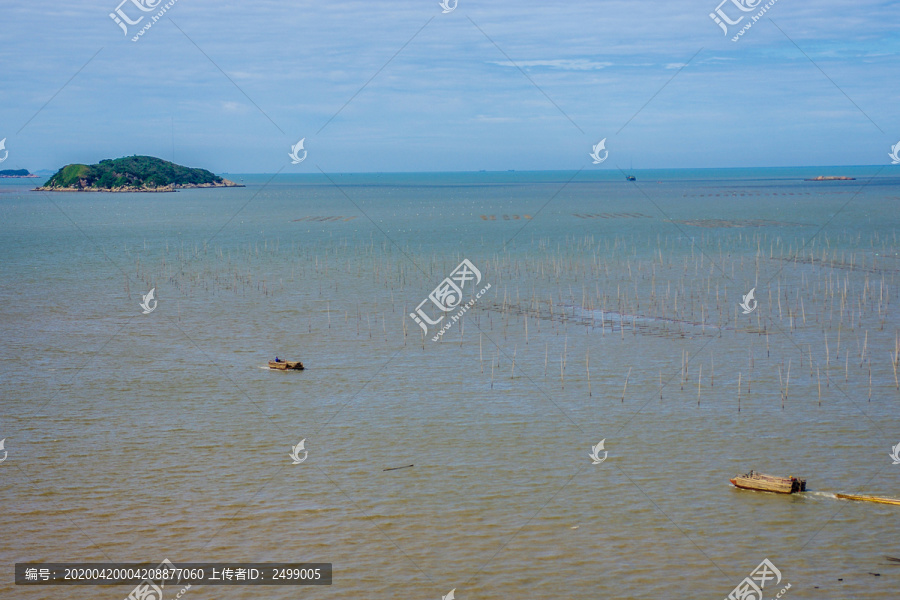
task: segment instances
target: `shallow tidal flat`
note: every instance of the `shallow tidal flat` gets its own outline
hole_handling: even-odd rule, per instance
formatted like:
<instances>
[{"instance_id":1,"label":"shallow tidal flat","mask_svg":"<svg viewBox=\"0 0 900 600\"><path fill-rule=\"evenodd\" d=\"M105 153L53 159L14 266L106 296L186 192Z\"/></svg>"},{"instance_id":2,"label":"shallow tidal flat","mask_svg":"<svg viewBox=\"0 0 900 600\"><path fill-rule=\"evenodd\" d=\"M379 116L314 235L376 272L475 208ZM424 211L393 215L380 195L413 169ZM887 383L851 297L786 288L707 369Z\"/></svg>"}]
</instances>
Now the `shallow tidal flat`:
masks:
<instances>
[{"instance_id":1,"label":"shallow tidal flat","mask_svg":"<svg viewBox=\"0 0 900 600\"><path fill-rule=\"evenodd\" d=\"M161 195L155 206L130 207L126 195L67 195L59 200L91 239L51 212L7 205L4 238L16 292L4 291L4 433L10 453L0 526L22 544L0 551L7 563L26 560L321 561L334 563L334 585L326 589L263 588L265 598L294 598L299 592L346 599L374 590L406 597L438 597L457 587L457 597L668 597L676 587L702 597L724 597L767 556L800 598L884 598L896 586L883 555L896 555L896 507L838 501L835 491L900 497L900 487L887 455L898 430L898 250L895 215L882 208L884 190L864 194L840 217L829 220L848 198L760 196L755 206L683 196L720 191L725 183L662 184L650 191L658 207L621 194L571 189L542 211L553 186L440 187L435 191L403 183L347 188L367 216L322 205L340 195L323 187L284 184L261 191L253 206L216 234L228 217L258 189L191 191ZM436 343L407 315L466 257L492 288ZM810 494L783 496L735 490L727 479L750 469L807 478ZM198 587L187 593L196 598L256 598L259 589ZM306 364L303 373L269 372L264 363L275 355ZM304 437L309 460L293 466L287 453ZM143 316L137 304L152 286L160 304ZM594 466L587 454L603 438L609 458ZM738 305L753 287L758 305L746 316ZM0 587L21 598L40 598L43 590ZM91 588L98 596L125 597L127 588ZM483 219L481 215L530 215L530 219ZM584 218L577 215L626 214L641 218Z\"/></svg>"}]
</instances>

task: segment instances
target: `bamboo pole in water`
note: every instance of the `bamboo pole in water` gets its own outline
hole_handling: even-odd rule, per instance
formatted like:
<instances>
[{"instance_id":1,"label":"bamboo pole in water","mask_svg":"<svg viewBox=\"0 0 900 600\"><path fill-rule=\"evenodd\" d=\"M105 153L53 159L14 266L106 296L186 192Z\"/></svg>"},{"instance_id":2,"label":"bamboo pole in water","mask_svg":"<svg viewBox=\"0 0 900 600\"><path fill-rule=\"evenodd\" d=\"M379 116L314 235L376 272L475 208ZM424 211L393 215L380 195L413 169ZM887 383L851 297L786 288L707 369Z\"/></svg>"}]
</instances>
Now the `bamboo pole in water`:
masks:
<instances>
[{"instance_id":1,"label":"bamboo pole in water","mask_svg":"<svg viewBox=\"0 0 900 600\"><path fill-rule=\"evenodd\" d=\"M490 384L491 390L493 387L494 361L492 359L491 366L491 380Z\"/></svg>"},{"instance_id":2,"label":"bamboo pole in water","mask_svg":"<svg viewBox=\"0 0 900 600\"><path fill-rule=\"evenodd\" d=\"M560 360L560 369L561 383L561 387L564 391L564 359L562 354L561 353Z\"/></svg>"},{"instance_id":3,"label":"bamboo pole in water","mask_svg":"<svg viewBox=\"0 0 900 600\"><path fill-rule=\"evenodd\" d=\"M784 407L784 388L783 384L784 384L782 372L782 365L778 364L779 383L781 400L782 410Z\"/></svg>"},{"instance_id":4,"label":"bamboo pole in water","mask_svg":"<svg viewBox=\"0 0 900 600\"><path fill-rule=\"evenodd\" d=\"M895 358L894 358L889 351L889 355L891 358L891 363L895 380L895 385L898 390L900 390L900 381L898 381L897 370L897 366Z\"/></svg>"},{"instance_id":5,"label":"bamboo pole in water","mask_svg":"<svg viewBox=\"0 0 900 600\"><path fill-rule=\"evenodd\" d=\"M791 364L791 360L789 357L789 362L788 366L786 382L785 391L784 397L782 405L782 410L784 410L784 401L787 399L789 391L790 376Z\"/></svg>"},{"instance_id":6,"label":"bamboo pole in water","mask_svg":"<svg viewBox=\"0 0 900 600\"><path fill-rule=\"evenodd\" d=\"M863 348L860 357L860 367L861 367L865 359L865 358L867 347L868 332L866 329L865 334L865 338Z\"/></svg>"},{"instance_id":7,"label":"bamboo pole in water","mask_svg":"<svg viewBox=\"0 0 900 600\"><path fill-rule=\"evenodd\" d=\"M818 406L821 406L821 393L820 372L819 366L817 363L816 368L817 379L818 395Z\"/></svg>"},{"instance_id":8,"label":"bamboo pole in water","mask_svg":"<svg viewBox=\"0 0 900 600\"><path fill-rule=\"evenodd\" d=\"M701 388L702 372L702 363L699 368L698 375L698 408L700 405Z\"/></svg>"},{"instance_id":9,"label":"bamboo pole in water","mask_svg":"<svg viewBox=\"0 0 900 600\"><path fill-rule=\"evenodd\" d=\"M810 374L810 379L812 375L813 359L812 361L811 348L811 344L808 344L808 354L809 358Z\"/></svg>"},{"instance_id":10,"label":"bamboo pole in water","mask_svg":"<svg viewBox=\"0 0 900 600\"><path fill-rule=\"evenodd\" d=\"M483 362L483 354L482 343L483 333L479 333L479 358L481 367L481 371L482 375L484 373Z\"/></svg>"},{"instance_id":11,"label":"bamboo pole in water","mask_svg":"<svg viewBox=\"0 0 900 600\"><path fill-rule=\"evenodd\" d=\"M544 377L546 378L547 373L548 359L548 346L545 342L545 364Z\"/></svg>"},{"instance_id":12,"label":"bamboo pole in water","mask_svg":"<svg viewBox=\"0 0 900 600\"><path fill-rule=\"evenodd\" d=\"M586 351L586 367L587 379L589 391L589 397L593 396L592 395L590 376L589 352L589 347Z\"/></svg>"},{"instance_id":13,"label":"bamboo pole in water","mask_svg":"<svg viewBox=\"0 0 900 600\"><path fill-rule=\"evenodd\" d=\"M625 384L623 390L622 403L624 403L625 396L626 394L628 382L632 368L630 367L628 373L626 377Z\"/></svg>"}]
</instances>

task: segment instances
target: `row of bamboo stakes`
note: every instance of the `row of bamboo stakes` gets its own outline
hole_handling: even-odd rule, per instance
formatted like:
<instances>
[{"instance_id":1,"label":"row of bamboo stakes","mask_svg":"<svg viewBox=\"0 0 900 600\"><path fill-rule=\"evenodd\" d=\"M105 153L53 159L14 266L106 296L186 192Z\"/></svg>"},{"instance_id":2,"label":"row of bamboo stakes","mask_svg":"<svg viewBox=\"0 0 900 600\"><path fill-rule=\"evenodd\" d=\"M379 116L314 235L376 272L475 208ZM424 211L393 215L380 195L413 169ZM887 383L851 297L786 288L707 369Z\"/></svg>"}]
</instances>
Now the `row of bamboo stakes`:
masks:
<instances>
[{"instance_id":1,"label":"row of bamboo stakes","mask_svg":"<svg viewBox=\"0 0 900 600\"><path fill-rule=\"evenodd\" d=\"M475 323L482 332L494 332L497 320L506 341L512 327L513 343L510 377L515 377L519 343L529 347L534 337L567 336L569 327L591 315L587 336L599 321L601 338L618 326L620 337L644 335L637 321L674 322L700 333L729 331L765 337L767 358L771 331L765 320L775 321L788 335L801 334L806 340L813 329L822 329L823 365L812 358L812 344L805 340L809 368L815 379L821 404L821 386L832 386L834 361L839 359L848 332L862 338L861 349L853 364L867 373L871 401L873 352L869 333L884 332L898 294L897 275L900 271L896 234L885 235L873 230L864 242L861 233L822 234L807 244L767 233L732 230L714 233L702 232L689 242L676 236L657 236L654 249L652 236L567 236L562 242L540 237L524 238L515 246L478 259L470 255L494 289L490 311L476 305L440 343L465 339L466 323ZM185 299L220 292L284 297L295 280L306 283L325 301L327 329L332 329L332 306L356 282L390 295L390 312L399 318L403 345L419 333L424 351L427 337L407 316L413 306L465 256L448 256L406 244L402 248L373 236L368 241L340 237L320 246L267 240L228 247L200 245L125 247L125 256L134 261L134 274L125 278L125 293L131 296L130 281L141 282L146 289L161 282L175 288ZM372 312L357 299L355 307L337 308L345 326L354 323L357 337L392 341L387 310ZM741 316L735 299L756 283L760 307L753 316ZM793 357L777 367L782 408L789 400ZM893 351L875 347L875 354L889 357L895 388L900 391L897 371L900 357L900 340L896 336ZM569 348L566 338L559 359L560 386L565 389ZM739 410L745 381L748 395L754 366L751 352L749 377L737 372ZM590 345L584 350L588 397L592 396ZM682 350L680 389L686 385L690 357ZM698 406L702 399L703 365L697 371ZM844 382L849 381L850 353L844 352ZM631 373L630 368L623 382L621 402L625 402ZM709 387L715 387L715 366L711 361L708 372ZM491 244L483 240L473 251L490 250ZM544 376L548 374L549 346L545 347ZM307 332L313 332L312 316L307 318ZM421 264L412 265L407 256L417 257ZM494 364L491 360L491 387L494 380Z\"/></svg>"}]
</instances>

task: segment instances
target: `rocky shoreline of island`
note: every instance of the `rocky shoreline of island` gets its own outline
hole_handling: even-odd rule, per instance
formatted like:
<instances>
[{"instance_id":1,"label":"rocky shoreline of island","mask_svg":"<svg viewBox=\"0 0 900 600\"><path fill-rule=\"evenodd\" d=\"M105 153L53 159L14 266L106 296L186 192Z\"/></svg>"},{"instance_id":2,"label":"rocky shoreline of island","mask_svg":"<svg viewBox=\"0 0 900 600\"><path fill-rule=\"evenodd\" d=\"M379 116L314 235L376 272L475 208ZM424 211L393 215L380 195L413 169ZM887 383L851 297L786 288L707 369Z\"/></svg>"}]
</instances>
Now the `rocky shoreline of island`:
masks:
<instances>
[{"instance_id":1,"label":"rocky shoreline of island","mask_svg":"<svg viewBox=\"0 0 900 600\"><path fill-rule=\"evenodd\" d=\"M94 192L117 193L159 193L174 192L183 189L245 187L244 185L222 178L221 182L212 183L190 184L171 184L163 186L153 186L131 187L125 186L106 188L98 188L83 186L52 187L42 186L34 188L30 191L75 192Z\"/></svg>"}]
</instances>

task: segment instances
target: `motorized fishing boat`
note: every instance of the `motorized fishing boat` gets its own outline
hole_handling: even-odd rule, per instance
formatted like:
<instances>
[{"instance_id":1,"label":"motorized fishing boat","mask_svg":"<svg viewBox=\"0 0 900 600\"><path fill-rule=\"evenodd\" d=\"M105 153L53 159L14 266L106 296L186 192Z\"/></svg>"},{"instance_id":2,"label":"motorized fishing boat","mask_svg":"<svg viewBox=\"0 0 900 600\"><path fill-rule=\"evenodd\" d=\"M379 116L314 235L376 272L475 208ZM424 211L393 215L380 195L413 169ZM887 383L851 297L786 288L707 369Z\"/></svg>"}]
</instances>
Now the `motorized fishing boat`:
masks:
<instances>
[{"instance_id":1,"label":"motorized fishing boat","mask_svg":"<svg viewBox=\"0 0 900 600\"><path fill-rule=\"evenodd\" d=\"M626 180L629 181L636 181L636 176L632 175L626 175Z\"/></svg>"},{"instance_id":2,"label":"motorized fishing boat","mask_svg":"<svg viewBox=\"0 0 900 600\"><path fill-rule=\"evenodd\" d=\"M729 481L735 486L739 488L790 494L797 492L802 492L806 491L806 480L791 476L787 477L782 477L767 475L755 472L752 469L749 473L737 476Z\"/></svg>"},{"instance_id":3,"label":"motorized fishing boat","mask_svg":"<svg viewBox=\"0 0 900 600\"><path fill-rule=\"evenodd\" d=\"M845 494L839 493L835 494L837 498L860 501L865 501L885 504L900 505L900 499L887 498L870 496Z\"/></svg>"},{"instance_id":4,"label":"motorized fishing boat","mask_svg":"<svg viewBox=\"0 0 900 600\"><path fill-rule=\"evenodd\" d=\"M268 361L268 368L276 370L304 370L303 362L297 361L287 361L279 359L276 356L277 359Z\"/></svg>"}]
</instances>

